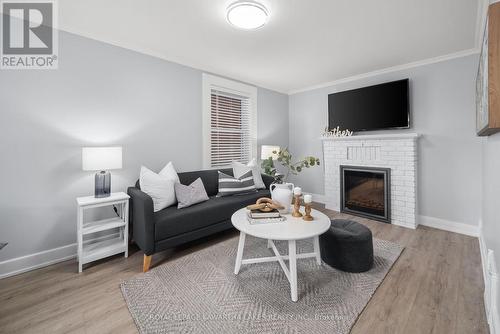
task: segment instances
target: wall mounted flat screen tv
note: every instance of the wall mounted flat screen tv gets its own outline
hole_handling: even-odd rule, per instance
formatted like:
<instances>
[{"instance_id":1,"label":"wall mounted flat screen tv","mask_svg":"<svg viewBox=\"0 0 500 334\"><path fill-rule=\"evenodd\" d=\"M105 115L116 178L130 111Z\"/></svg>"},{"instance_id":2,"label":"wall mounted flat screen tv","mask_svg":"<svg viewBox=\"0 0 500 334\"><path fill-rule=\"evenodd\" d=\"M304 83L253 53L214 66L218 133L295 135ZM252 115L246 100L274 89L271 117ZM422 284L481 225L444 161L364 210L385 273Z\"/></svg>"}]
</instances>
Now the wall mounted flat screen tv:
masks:
<instances>
[{"instance_id":1,"label":"wall mounted flat screen tv","mask_svg":"<svg viewBox=\"0 0 500 334\"><path fill-rule=\"evenodd\" d=\"M342 130L348 129L352 131L358 131L388 129L410 128L409 105L409 79L405 79L397 81L390 82L368 87L335 93L328 95L328 114L329 130L338 127Z\"/></svg>"}]
</instances>

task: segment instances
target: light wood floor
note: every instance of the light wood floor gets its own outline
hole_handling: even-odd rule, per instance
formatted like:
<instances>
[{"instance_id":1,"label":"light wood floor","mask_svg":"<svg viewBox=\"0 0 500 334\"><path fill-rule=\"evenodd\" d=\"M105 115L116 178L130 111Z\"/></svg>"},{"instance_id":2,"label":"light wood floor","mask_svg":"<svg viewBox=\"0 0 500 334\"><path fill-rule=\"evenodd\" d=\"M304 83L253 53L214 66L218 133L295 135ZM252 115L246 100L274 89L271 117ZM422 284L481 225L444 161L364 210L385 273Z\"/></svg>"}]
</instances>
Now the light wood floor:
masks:
<instances>
[{"instance_id":1,"label":"light wood floor","mask_svg":"<svg viewBox=\"0 0 500 334\"><path fill-rule=\"evenodd\" d=\"M406 248L361 315L351 333L488 333L482 296L483 284L478 239L430 228L423 227L413 230L358 218L353 218L369 227L376 238L397 242ZM69 261L6 279L0 280L0 333L138 333L119 289L120 281L141 273L143 253L132 246L129 259L117 256L87 266L82 274L78 274L76 261ZM161 253L153 257L153 265L168 264L169 260L188 254L236 235L233 230L216 236L207 241L194 243L172 251ZM351 217L331 211L323 210L332 217Z\"/></svg>"}]
</instances>

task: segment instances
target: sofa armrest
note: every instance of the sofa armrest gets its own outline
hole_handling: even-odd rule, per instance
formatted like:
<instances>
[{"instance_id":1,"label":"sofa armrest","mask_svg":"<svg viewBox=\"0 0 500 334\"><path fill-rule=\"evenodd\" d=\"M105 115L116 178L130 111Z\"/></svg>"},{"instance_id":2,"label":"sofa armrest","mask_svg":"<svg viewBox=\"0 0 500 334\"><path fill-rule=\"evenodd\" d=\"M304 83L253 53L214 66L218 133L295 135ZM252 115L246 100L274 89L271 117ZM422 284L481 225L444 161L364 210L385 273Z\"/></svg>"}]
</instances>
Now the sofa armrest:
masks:
<instances>
[{"instance_id":1,"label":"sofa armrest","mask_svg":"<svg viewBox=\"0 0 500 334\"><path fill-rule=\"evenodd\" d=\"M133 239L144 252L147 255L151 255L154 253L155 245L154 235L155 231L153 211L154 213L152 198L141 190L135 187L128 187L128 193L131 199L130 211L130 221L132 225Z\"/></svg>"},{"instance_id":2,"label":"sofa armrest","mask_svg":"<svg viewBox=\"0 0 500 334\"><path fill-rule=\"evenodd\" d=\"M272 182L274 182L274 177L266 174L260 174L262 175L262 179L266 187L266 189L269 189Z\"/></svg>"}]
</instances>

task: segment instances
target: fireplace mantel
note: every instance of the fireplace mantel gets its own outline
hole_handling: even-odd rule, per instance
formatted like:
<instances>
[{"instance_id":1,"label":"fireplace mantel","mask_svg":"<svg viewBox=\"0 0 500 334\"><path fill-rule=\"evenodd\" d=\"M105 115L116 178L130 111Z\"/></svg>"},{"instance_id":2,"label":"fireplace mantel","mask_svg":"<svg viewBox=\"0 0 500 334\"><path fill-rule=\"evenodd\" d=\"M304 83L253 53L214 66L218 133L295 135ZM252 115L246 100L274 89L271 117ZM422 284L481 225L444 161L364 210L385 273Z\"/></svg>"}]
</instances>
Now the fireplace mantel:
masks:
<instances>
[{"instance_id":1,"label":"fireplace mantel","mask_svg":"<svg viewBox=\"0 0 500 334\"><path fill-rule=\"evenodd\" d=\"M342 137L321 137L320 139L324 141L342 141L365 140L386 140L409 139L417 139L420 135L416 133L401 133L399 134L386 134L364 135L357 135Z\"/></svg>"}]
</instances>

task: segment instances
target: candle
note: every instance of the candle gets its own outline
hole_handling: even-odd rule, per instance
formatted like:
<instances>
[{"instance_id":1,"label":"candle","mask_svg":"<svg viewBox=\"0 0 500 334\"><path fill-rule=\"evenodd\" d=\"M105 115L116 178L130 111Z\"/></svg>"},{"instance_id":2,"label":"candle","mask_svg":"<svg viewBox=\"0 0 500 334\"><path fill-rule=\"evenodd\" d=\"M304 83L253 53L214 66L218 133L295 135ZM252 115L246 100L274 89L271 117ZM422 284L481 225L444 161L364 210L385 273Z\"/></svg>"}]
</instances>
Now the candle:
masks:
<instances>
[{"instance_id":1,"label":"candle","mask_svg":"<svg viewBox=\"0 0 500 334\"><path fill-rule=\"evenodd\" d=\"M302 189L299 187L295 187L293 191L294 195L301 195L302 193Z\"/></svg>"},{"instance_id":2,"label":"candle","mask_svg":"<svg viewBox=\"0 0 500 334\"><path fill-rule=\"evenodd\" d=\"M304 203L311 203L312 201L312 195L308 194L306 195L304 195Z\"/></svg>"}]
</instances>

